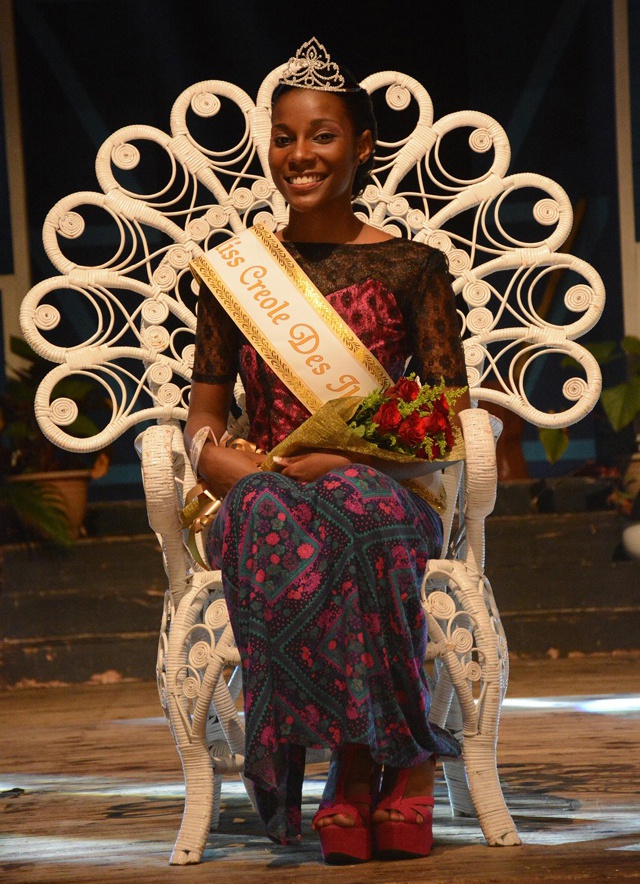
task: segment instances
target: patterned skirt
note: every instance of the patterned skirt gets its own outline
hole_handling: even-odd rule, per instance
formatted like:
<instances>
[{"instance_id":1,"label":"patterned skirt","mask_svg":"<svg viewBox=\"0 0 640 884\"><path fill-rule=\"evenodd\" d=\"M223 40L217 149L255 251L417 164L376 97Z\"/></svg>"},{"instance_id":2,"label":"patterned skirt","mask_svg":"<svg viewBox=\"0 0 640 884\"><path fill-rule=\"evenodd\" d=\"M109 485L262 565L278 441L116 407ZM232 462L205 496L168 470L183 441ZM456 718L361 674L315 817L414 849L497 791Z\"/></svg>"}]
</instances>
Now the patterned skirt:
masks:
<instances>
[{"instance_id":1,"label":"patterned skirt","mask_svg":"<svg viewBox=\"0 0 640 884\"><path fill-rule=\"evenodd\" d=\"M269 838L285 844L300 834L300 809L306 747L333 749L347 743L367 744L376 762L403 768L419 764L433 754L457 756L461 749L451 734L428 724L429 692L423 667L427 638L426 618L420 602L420 584L429 558L439 554L443 531L439 516L426 502L377 470L356 463L330 472L312 483L300 483L276 473L259 472L246 476L233 487L212 527L207 550L212 567L220 569L236 642L242 659L246 734L245 775L254 782L259 811Z\"/></svg>"}]
</instances>

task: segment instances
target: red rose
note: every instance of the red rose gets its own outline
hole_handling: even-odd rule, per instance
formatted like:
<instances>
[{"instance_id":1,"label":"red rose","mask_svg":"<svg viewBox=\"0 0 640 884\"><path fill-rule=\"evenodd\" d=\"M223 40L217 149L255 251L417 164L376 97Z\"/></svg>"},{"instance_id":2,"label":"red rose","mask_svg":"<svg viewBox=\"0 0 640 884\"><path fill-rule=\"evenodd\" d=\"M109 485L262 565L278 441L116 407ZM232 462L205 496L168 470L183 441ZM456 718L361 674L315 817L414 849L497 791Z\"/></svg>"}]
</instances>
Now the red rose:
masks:
<instances>
[{"instance_id":1,"label":"red rose","mask_svg":"<svg viewBox=\"0 0 640 884\"><path fill-rule=\"evenodd\" d=\"M447 416L450 410L449 404L443 392L433 404L433 408L438 411Z\"/></svg>"},{"instance_id":2,"label":"red rose","mask_svg":"<svg viewBox=\"0 0 640 884\"><path fill-rule=\"evenodd\" d=\"M377 424L381 432L388 432L396 430L400 425L402 421L402 416L398 409L397 400L393 399L382 404L376 413L372 416L372 421Z\"/></svg>"},{"instance_id":3,"label":"red rose","mask_svg":"<svg viewBox=\"0 0 640 884\"><path fill-rule=\"evenodd\" d=\"M444 432L448 425L447 418L439 410L434 410L425 416L424 419L427 433L434 434Z\"/></svg>"},{"instance_id":4,"label":"red rose","mask_svg":"<svg viewBox=\"0 0 640 884\"><path fill-rule=\"evenodd\" d=\"M414 401L417 397L420 391L420 385L414 380L402 377L395 385L388 389L386 391L385 395L388 397L395 396L407 402Z\"/></svg>"},{"instance_id":5,"label":"red rose","mask_svg":"<svg viewBox=\"0 0 640 884\"><path fill-rule=\"evenodd\" d=\"M409 447L415 447L422 443L426 435L427 431L425 419L416 412L412 412L401 424L397 431L398 439Z\"/></svg>"},{"instance_id":6,"label":"red rose","mask_svg":"<svg viewBox=\"0 0 640 884\"><path fill-rule=\"evenodd\" d=\"M451 427L448 424L445 430L445 438L447 449L450 450L453 448L455 441L453 432Z\"/></svg>"}]
</instances>

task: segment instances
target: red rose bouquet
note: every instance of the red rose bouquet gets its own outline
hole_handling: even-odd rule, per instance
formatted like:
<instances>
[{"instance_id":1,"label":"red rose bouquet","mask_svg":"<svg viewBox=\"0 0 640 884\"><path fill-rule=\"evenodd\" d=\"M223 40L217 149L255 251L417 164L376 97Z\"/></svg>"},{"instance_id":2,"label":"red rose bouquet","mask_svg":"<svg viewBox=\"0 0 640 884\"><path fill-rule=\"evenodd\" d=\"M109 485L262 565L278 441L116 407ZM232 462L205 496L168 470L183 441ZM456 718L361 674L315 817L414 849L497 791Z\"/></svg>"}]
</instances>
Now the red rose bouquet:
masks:
<instances>
[{"instance_id":1,"label":"red rose bouquet","mask_svg":"<svg viewBox=\"0 0 640 884\"><path fill-rule=\"evenodd\" d=\"M436 469L440 461L452 462L464 458L464 445L460 429L451 425L450 409L466 388L446 390L444 380L436 386L421 385L412 373L387 389L377 389L365 397L345 397L329 401L269 453L261 469L273 469L273 456L292 456L310 449L327 449L363 454L402 468L402 475L418 476Z\"/></svg>"},{"instance_id":2,"label":"red rose bouquet","mask_svg":"<svg viewBox=\"0 0 640 884\"><path fill-rule=\"evenodd\" d=\"M449 417L451 407L464 390L445 390L444 380L437 386L421 385L412 374L402 378L393 386L384 390L376 390L363 399L348 424L351 429L365 440L375 444L378 448L430 461L444 459L453 449L456 443L456 436Z\"/></svg>"}]
</instances>

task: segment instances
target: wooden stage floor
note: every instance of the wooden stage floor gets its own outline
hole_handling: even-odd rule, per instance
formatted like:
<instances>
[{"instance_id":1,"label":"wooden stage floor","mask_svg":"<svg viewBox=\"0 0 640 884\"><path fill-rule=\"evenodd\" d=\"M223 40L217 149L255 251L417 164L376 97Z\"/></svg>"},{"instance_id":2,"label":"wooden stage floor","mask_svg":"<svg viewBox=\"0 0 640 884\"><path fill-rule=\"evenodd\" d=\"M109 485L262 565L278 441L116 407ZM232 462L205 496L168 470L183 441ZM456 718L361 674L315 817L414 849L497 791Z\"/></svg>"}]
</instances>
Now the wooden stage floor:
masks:
<instances>
[{"instance_id":1,"label":"wooden stage floor","mask_svg":"<svg viewBox=\"0 0 640 884\"><path fill-rule=\"evenodd\" d=\"M183 793L179 764L151 682L137 682L15 689L1 693L2 758L0 780L3 831L0 840L0 880L13 884L91 884L95 882L198 882L230 879L234 884L326 881L341 884L418 882L476 884L534 881L557 882L640 881L640 654L513 661L512 681L501 724L500 767L506 797L524 842L517 848L487 848L476 820L451 818L442 781L437 784L434 832L437 846L426 860L328 868L321 863L318 841L308 827L321 793L325 765L313 769L306 785L304 813L305 835L302 846L294 849L275 847L262 835L257 817L234 778L223 787L224 808L219 830L211 835L201 866L169 867L168 860L181 816Z\"/></svg>"}]
</instances>

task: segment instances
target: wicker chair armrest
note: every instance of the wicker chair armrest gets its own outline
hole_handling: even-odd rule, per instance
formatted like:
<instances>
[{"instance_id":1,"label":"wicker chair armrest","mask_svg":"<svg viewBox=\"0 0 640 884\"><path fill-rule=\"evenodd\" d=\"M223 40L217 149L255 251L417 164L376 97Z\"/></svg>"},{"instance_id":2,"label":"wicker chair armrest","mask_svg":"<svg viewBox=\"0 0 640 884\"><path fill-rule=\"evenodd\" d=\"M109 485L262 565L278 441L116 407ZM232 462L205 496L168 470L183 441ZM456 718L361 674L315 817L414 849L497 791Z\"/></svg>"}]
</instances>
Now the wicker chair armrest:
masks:
<instances>
[{"instance_id":1,"label":"wicker chair armrest","mask_svg":"<svg viewBox=\"0 0 640 884\"><path fill-rule=\"evenodd\" d=\"M485 561L485 519L494 509L497 491L497 477L496 442L502 428L500 421L481 408L470 408L459 413L466 449L464 503L464 517L466 529L466 554L465 561L469 574L479 577L483 574Z\"/></svg>"},{"instance_id":2,"label":"wicker chair armrest","mask_svg":"<svg viewBox=\"0 0 640 884\"><path fill-rule=\"evenodd\" d=\"M182 505L180 486L190 487L193 477L182 439L182 432L179 425L151 425L136 438L136 449L141 459L142 477L150 526L160 540L171 596L176 606L188 588L188 577L192 569L191 559L185 547L182 527L179 517L179 511Z\"/></svg>"}]
</instances>

